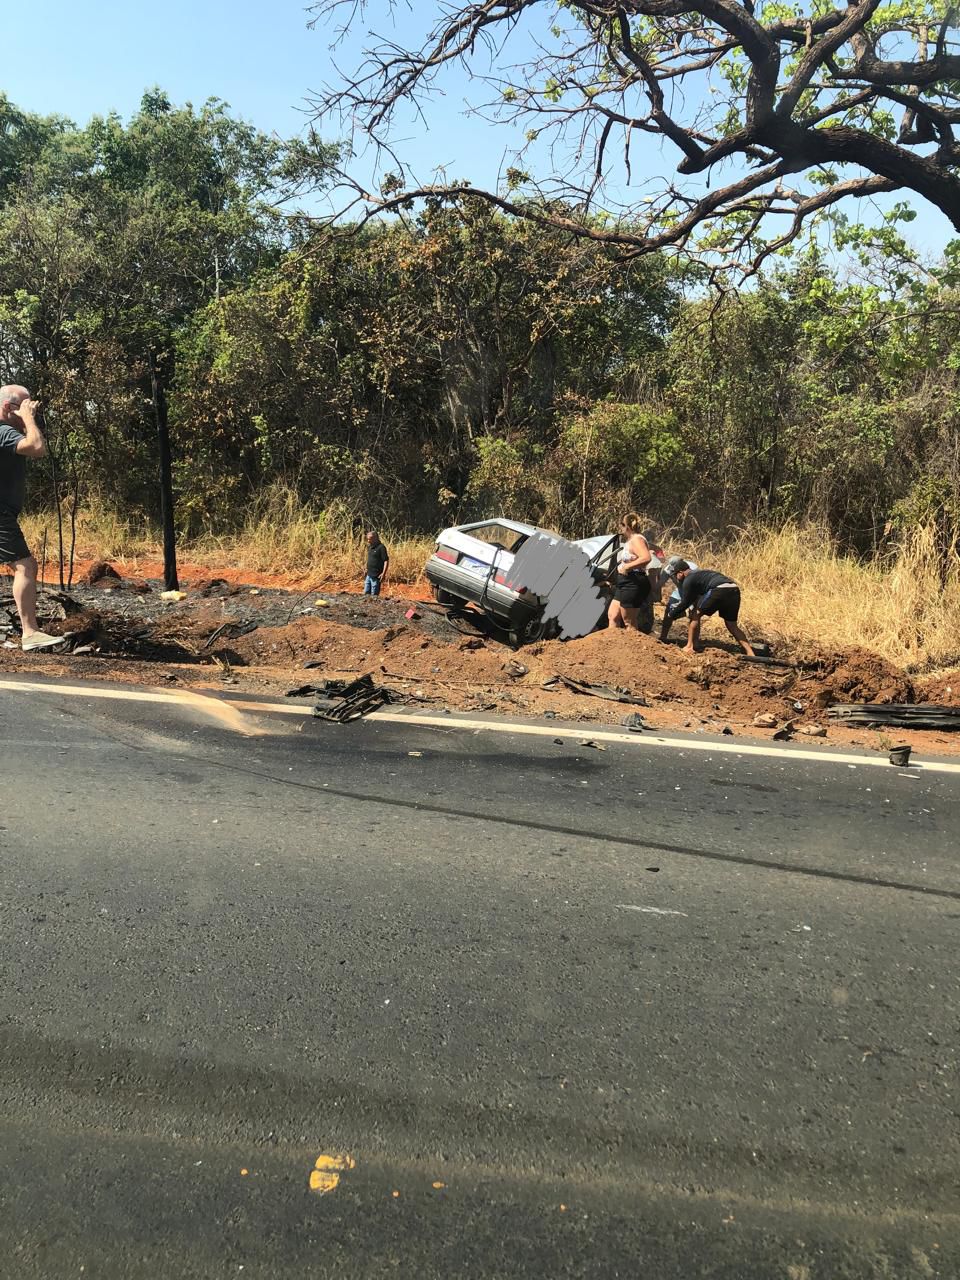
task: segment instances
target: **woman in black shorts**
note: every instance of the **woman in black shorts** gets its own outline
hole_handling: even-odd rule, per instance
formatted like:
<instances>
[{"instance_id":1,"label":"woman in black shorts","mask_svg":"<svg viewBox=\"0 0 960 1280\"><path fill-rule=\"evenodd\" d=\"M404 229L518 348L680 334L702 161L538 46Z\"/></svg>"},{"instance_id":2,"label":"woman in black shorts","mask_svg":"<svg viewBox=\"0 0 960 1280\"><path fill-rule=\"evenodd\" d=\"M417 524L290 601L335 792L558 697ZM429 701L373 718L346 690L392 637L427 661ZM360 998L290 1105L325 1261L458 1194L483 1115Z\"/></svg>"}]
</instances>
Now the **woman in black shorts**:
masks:
<instances>
[{"instance_id":1,"label":"woman in black shorts","mask_svg":"<svg viewBox=\"0 0 960 1280\"><path fill-rule=\"evenodd\" d=\"M639 614L651 595L651 587L647 569L651 559L651 553L647 542L641 533L642 523L637 513L630 513L623 517L619 531L622 542L617 558L617 570L614 586L614 594L608 609L608 620L611 627L640 629Z\"/></svg>"}]
</instances>

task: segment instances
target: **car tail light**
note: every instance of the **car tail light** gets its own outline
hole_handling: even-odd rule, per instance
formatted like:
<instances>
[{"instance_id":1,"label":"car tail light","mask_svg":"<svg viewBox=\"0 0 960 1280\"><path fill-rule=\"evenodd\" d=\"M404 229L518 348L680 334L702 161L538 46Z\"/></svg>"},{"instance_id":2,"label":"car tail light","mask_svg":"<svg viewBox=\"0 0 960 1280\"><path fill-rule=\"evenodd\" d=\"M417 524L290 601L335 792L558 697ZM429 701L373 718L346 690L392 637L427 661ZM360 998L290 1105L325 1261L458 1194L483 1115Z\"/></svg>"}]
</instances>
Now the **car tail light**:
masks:
<instances>
[{"instance_id":1,"label":"car tail light","mask_svg":"<svg viewBox=\"0 0 960 1280\"><path fill-rule=\"evenodd\" d=\"M456 565L459 558L458 553L443 547L438 547L436 551L437 558Z\"/></svg>"},{"instance_id":2,"label":"car tail light","mask_svg":"<svg viewBox=\"0 0 960 1280\"><path fill-rule=\"evenodd\" d=\"M495 572L494 580L497 584L505 586L510 586L508 575L501 571L496 573ZM520 587L518 588L510 588L515 590L518 595L525 594L527 590L526 587Z\"/></svg>"}]
</instances>

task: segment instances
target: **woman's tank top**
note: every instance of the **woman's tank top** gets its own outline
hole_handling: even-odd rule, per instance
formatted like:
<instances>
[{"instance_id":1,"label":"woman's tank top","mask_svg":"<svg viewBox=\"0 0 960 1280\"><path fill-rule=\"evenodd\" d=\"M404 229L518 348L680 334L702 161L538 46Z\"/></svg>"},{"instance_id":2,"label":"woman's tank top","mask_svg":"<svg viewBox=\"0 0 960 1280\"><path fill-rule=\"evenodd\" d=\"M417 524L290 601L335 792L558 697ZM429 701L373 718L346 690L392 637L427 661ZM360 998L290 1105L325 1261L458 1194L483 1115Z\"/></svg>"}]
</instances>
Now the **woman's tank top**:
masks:
<instances>
[{"instance_id":1,"label":"woman's tank top","mask_svg":"<svg viewBox=\"0 0 960 1280\"><path fill-rule=\"evenodd\" d=\"M629 550L629 543L625 543L619 550L617 556L617 562L618 572L621 577L631 578L632 577L642 577L645 570L642 568L634 568L624 573L622 567L626 561L634 558L634 553Z\"/></svg>"}]
</instances>

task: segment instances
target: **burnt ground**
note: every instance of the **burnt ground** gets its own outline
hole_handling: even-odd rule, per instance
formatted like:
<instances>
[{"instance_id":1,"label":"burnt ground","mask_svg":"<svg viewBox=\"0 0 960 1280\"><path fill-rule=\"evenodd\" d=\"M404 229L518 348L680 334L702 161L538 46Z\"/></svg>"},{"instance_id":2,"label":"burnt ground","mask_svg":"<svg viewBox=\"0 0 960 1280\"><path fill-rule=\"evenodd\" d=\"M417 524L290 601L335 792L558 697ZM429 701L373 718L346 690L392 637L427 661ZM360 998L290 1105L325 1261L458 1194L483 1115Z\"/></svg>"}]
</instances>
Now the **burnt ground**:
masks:
<instances>
[{"instance_id":1,"label":"burnt ground","mask_svg":"<svg viewBox=\"0 0 960 1280\"><path fill-rule=\"evenodd\" d=\"M199 688L228 684L238 689L283 695L306 684L364 674L427 705L462 711L490 711L615 725L639 709L648 728L724 732L764 739L781 732L886 750L896 741L938 753L958 747L957 735L929 732L845 730L826 718L830 703L957 702L949 674L923 682L864 650L828 653L776 639L775 654L782 665L749 664L719 636L725 634L715 623L705 628L706 652L690 660L676 643L661 645L651 636L603 630L576 642L539 642L514 652L503 635L478 614L451 616L431 602L392 598L369 600L357 594L247 587L212 577L187 583L183 600L164 602L157 581L125 581L108 576L66 592L43 591L40 612L47 630L70 635L70 652L22 654L9 589L0 595L0 627L8 617L12 626L0 655L0 669L156 684L177 682ZM641 700L639 707L579 694L556 682L557 676L608 686Z\"/></svg>"}]
</instances>

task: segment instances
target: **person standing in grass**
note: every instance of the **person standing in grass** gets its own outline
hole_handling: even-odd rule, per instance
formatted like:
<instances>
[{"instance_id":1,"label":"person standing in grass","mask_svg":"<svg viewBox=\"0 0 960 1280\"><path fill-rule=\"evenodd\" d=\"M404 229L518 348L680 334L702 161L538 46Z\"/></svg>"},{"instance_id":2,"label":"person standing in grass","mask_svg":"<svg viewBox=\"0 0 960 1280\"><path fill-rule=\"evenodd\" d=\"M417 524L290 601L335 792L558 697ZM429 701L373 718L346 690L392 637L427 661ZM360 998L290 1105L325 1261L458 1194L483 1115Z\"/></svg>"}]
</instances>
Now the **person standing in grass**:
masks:
<instances>
[{"instance_id":1,"label":"person standing in grass","mask_svg":"<svg viewBox=\"0 0 960 1280\"><path fill-rule=\"evenodd\" d=\"M692 570L688 562L680 560L674 564L672 576L680 588L679 600L669 605L664 615L659 640L665 642L673 621L689 611L688 624L688 640L683 652L691 654L701 651L700 632L702 617L719 614L730 633L749 657L755 656L754 650L738 623L741 595L739 586L724 574L706 569Z\"/></svg>"},{"instance_id":2,"label":"person standing in grass","mask_svg":"<svg viewBox=\"0 0 960 1280\"><path fill-rule=\"evenodd\" d=\"M371 529L366 532L367 552L366 574L363 594L375 597L380 596L381 588L385 580L389 563L389 555L388 550L381 540L376 530Z\"/></svg>"},{"instance_id":3,"label":"person standing in grass","mask_svg":"<svg viewBox=\"0 0 960 1280\"><path fill-rule=\"evenodd\" d=\"M62 643L64 638L50 635L39 629L36 613L38 565L29 548L19 523L19 517L25 500L26 460L43 458L48 448L34 416L37 405L26 388L18 385L0 387L0 564L12 566L14 572L13 593L22 628L22 650L27 651L46 649Z\"/></svg>"}]
</instances>

